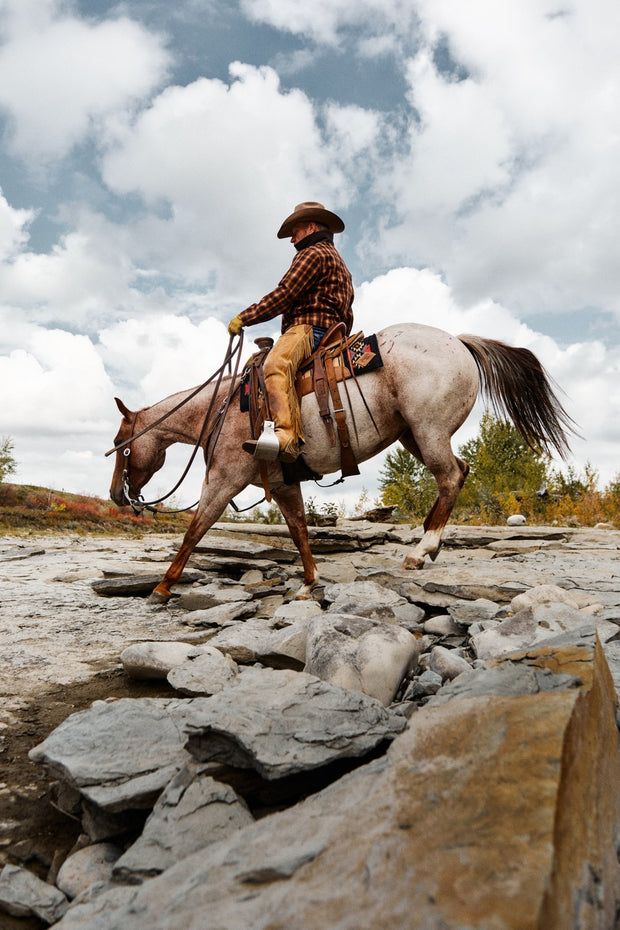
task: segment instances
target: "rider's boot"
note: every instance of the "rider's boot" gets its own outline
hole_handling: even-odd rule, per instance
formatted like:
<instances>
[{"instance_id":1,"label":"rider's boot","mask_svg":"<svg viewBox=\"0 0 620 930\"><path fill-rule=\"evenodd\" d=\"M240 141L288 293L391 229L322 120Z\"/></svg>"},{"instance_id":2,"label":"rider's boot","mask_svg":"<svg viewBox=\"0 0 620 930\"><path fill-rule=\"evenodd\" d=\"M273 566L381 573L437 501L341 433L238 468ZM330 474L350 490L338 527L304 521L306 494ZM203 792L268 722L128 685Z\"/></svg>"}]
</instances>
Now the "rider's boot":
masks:
<instances>
[{"instance_id":1,"label":"rider's boot","mask_svg":"<svg viewBox=\"0 0 620 930\"><path fill-rule=\"evenodd\" d=\"M291 327L281 336L267 356L264 367L265 385L279 449L277 458L286 463L292 463L299 457L303 443L303 433L300 412L294 385L295 375L300 362L312 352L312 327L303 324ZM243 443L243 449L258 458L262 457L261 437L257 440L251 440ZM268 442L264 442L266 457L273 458L269 453Z\"/></svg>"}]
</instances>

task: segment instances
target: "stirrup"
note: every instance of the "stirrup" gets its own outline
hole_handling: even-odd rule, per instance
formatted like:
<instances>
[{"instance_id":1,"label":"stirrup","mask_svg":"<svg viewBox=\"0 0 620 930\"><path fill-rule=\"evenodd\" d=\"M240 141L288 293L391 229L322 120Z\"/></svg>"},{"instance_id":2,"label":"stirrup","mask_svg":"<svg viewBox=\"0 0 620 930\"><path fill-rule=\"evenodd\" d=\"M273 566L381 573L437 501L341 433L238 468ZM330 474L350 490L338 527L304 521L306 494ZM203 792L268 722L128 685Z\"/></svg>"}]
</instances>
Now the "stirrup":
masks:
<instances>
[{"instance_id":1,"label":"stirrup","mask_svg":"<svg viewBox=\"0 0 620 930\"><path fill-rule=\"evenodd\" d=\"M258 439L244 442L242 448L247 452L251 454L257 459L265 461L275 461L278 457L280 449L279 443L275 433L275 422L270 420L265 420L263 426L261 434Z\"/></svg>"}]
</instances>

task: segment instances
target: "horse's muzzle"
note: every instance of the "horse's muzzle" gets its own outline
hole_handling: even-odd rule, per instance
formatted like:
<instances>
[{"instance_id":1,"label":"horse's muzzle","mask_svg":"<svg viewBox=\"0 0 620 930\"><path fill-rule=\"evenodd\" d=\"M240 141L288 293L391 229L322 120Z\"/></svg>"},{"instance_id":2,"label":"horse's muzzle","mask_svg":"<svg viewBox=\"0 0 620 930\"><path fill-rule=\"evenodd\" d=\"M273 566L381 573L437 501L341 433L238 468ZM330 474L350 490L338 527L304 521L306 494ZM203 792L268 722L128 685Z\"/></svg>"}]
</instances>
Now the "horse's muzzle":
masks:
<instances>
[{"instance_id":1,"label":"horse's muzzle","mask_svg":"<svg viewBox=\"0 0 620 930\"><path fill-rule=\"evenodd\" d=\"M111 487L109 492L111 500L119 507L128 506L128 502L126 499L122 488L119 489L114 487Z\"/></svg>"}]
</instances>

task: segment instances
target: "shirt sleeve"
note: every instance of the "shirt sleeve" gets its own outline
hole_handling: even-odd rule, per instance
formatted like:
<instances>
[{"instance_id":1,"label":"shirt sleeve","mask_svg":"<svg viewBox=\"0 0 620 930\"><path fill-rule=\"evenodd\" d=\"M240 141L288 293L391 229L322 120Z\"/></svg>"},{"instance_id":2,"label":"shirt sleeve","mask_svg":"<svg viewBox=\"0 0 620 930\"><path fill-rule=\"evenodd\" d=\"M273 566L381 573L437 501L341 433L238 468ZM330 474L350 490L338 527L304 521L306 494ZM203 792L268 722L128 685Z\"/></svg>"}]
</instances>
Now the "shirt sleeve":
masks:
<instances>
[{"instance_id":1,"label":"shirt sleeve","mask_svg":"<svg viewBox=\"0 0 620 930\"><path fill-rule=\"evenodd\" d=\"M242 321L245 326L267 321L281 314L293 305L313 283L321 271L322 257L315 249L304 249L295 256L290 267L276 288L269 293L258 302L250 306L240 314Z\"/></svg>"}]
</instances>

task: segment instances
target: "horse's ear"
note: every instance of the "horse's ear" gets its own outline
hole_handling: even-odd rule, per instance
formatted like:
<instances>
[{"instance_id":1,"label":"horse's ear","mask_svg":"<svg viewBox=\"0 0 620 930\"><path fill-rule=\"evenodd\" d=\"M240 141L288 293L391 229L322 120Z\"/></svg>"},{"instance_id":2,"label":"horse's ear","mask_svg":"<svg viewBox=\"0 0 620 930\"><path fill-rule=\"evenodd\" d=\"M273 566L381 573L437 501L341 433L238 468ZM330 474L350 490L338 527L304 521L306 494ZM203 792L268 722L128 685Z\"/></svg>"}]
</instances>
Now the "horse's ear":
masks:
<instances>
[{"instance_id":1,"label":"horse's ear","mask_svg":"<svg viewBox=\"0 0 620 930\"><path fill-rule=\"evenodd\" d=\"M114 399L119 410L124 417L129 420L132 416L132 413L125 405L120 398L116 397Z\"/></svg>"}]
</instances>

